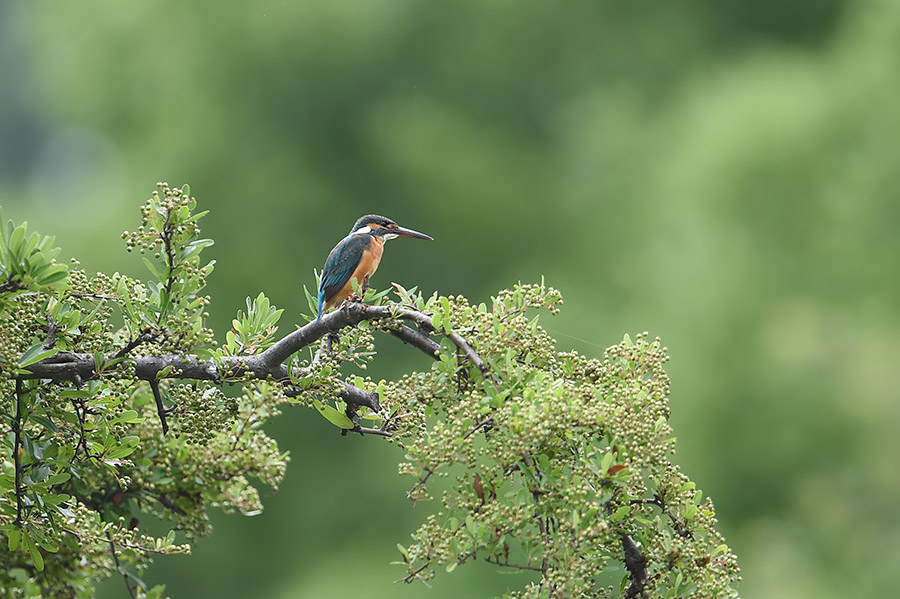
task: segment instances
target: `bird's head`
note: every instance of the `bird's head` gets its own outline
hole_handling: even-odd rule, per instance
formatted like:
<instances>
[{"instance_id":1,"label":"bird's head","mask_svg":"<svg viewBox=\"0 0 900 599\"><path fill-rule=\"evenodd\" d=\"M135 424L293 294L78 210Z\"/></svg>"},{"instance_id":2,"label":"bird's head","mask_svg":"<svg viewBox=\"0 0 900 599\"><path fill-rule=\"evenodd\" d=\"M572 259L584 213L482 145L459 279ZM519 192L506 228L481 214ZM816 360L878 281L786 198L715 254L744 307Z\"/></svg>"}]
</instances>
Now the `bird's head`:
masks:
<instances>
[{"instance_id":1,"label":"bird's head","mask_svg":"<svg viewBox=\"0 0 900 599\"><path fill-rule=\"evenodd\" d=\"M363 235L365 234L382 237L386 240L402 236L429 240L433 240L433 238L425 234L409 229L400 226L392 220L382 216L376 215L367 215L358 219L351 230L351 234L356 235Z\"/></svg>"}]
</instances>

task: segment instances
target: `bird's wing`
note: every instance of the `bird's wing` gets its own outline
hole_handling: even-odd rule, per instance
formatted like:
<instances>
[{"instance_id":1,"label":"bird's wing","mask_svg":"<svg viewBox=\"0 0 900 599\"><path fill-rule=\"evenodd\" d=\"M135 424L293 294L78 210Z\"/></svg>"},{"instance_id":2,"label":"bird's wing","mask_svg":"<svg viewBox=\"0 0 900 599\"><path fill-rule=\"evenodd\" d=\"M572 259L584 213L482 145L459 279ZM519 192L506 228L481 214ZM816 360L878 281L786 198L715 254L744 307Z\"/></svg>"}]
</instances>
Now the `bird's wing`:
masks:
<instances>
[{"instance_id":1,"label":"bird's wing","mask_svg":"<svg viewBox=\"0 0 900 599\"><path fill-rule=\"evenodd\" d=\"M344 286L349 280L357 266L360 262L364 251L371 240L368 235L350 235L337 244L327 258L323 271L318 294L327 301L334 297Z\"/></svg>"}]
</instances>

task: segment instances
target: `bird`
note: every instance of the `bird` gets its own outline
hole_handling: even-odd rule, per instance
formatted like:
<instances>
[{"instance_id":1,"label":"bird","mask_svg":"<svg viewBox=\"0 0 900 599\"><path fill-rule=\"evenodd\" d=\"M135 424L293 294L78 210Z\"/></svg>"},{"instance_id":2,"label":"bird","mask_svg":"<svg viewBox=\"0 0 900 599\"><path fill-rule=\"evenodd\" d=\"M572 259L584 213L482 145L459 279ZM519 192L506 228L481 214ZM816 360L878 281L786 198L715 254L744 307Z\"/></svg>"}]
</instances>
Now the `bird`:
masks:
<instances>
[{"instance_id":1,"label":"bird","mask_svg":"<svg viewBox=\"0 0 900 599\"><path fill-rule=\"evenodd\" d=\"M370 214L361 217L356 221L349 234L345 237L332 249L327 258L321 274L318 295L318 322L324 312L352 295L352 280L356 280L358 285L363 288L367 286L369 278L376 270L380 262L385 242L400 236L429 240L434 238L422 233L402 227L392 220L380 215Z\"/></svg>"}]
</instances>

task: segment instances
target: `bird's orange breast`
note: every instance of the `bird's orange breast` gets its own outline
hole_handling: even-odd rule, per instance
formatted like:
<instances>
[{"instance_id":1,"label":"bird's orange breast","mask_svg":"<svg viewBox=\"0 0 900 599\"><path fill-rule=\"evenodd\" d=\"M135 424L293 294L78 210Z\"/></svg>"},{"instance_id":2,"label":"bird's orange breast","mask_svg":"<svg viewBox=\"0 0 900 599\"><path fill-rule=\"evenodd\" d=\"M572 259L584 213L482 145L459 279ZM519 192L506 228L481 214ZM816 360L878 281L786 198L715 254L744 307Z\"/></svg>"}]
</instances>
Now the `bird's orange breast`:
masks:
<instances>
[{"instance_id":1,"label":"bird's orange breast","mask_svg":"<svg viewBox=\"0 0 900 599\"><path fill-rule=\"evenodd\" d=\"M357 280L357 285L362 285L364 279L368 276L370 277L376 271L383 253L384 245L384 239L380 237L372 237L368 248L363 251L361 260L348 281L340 291L332 298L326 302L326 308L332 307L340 303L352 294L353 288L353 280Z\"/></svg>"}]
</instances>

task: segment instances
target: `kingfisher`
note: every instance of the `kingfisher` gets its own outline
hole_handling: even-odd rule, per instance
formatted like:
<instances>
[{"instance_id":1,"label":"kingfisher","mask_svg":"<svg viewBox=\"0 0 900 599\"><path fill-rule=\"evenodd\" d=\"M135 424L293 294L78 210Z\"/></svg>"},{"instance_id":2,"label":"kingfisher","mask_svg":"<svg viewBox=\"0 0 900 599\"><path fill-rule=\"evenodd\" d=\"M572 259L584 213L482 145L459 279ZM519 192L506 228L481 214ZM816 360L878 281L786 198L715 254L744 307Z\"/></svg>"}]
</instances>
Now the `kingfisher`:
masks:
<instances>
[{"instance_id":1,"label":"kingfisher","mask_svg":"<svg viewBox=\"0 0 900 599\"><path fill-rule=\"evenodd\" d=\"M352 280L356 280L361 289L367 287L369 278L376 270L381 259L385 242L400 236L429 240L434 239L425 234L399 226L396 222L381 215L365 215L358 219L347 236L338 243L329 253L321 275L318 296L318 321L326 310L338 304L352 295Z\"/></svg>"}]
</instances>

